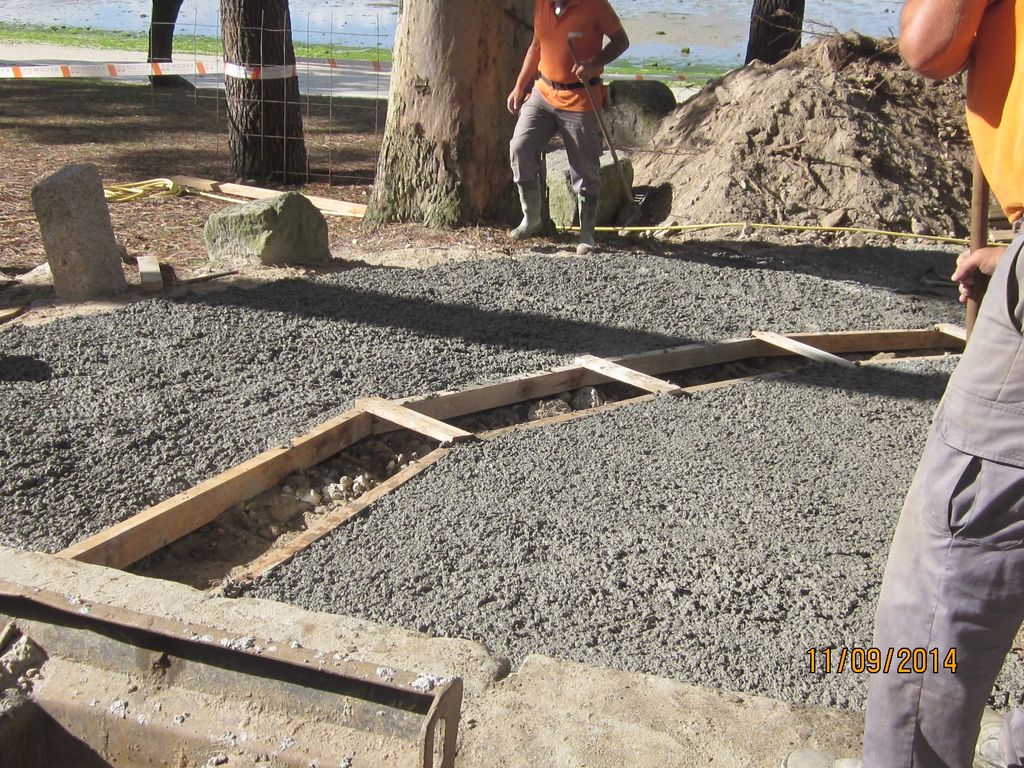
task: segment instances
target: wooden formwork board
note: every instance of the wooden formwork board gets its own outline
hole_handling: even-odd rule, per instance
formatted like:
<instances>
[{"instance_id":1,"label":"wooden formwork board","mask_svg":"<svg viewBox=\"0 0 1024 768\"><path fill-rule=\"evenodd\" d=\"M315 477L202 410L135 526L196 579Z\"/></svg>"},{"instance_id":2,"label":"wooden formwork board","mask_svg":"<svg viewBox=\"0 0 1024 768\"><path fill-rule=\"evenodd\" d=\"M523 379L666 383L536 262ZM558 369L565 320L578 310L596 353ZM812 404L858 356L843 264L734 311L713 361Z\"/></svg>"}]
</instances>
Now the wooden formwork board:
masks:
<instances>
[{"instance_id":1,"label":"wooden formwork board","mask_svg":"<svg viewBox=\"0 0 1024 768\"><path fill-rule=\"evenodd\" d=\"M837 355L809 344L781 334L771 332L753 331L754 337L792 353L804 357L813 361L850 368L856 367L855 363Z\"/></svg>"},{"instance_id":2,"label":"wooden formwork board","mask_svg":"<svg viewBox=\"0 0 1024 768\"><path fill-rule=\"evenodd\" d=\"M313 525L290 540L285 546L270 550L233 575L231 580L242 583L249 582L282 564L356 515L383 496L393 491L445 456L451 450L447 448L438 448L404 468L384 482L363 494L345 506L321 518Z\"/></svg>"},{"instance_id":3,"label":"wooden formwork board","mask_svg":"<svg viewBox=\"0 0 1024 768\"><path fill-rule=\"evenodd\" d=\"M680 388L666 381L617 363L590 355L586 355L577 358L575 363L610 379L621 382L642 390L656 394L678 394Z\"/></svg>"},{"instance_id":4,"label":"wooden formwork board","mask_svg":"<svg viewBox=\"0 0 1024 768\"><path fill-rule=\"evenodd\" d=\"M358 399L355 406L379 418L397 426L405 428L436 440L444 445L466 441L473 438L473 434L454 426L396 403L378 397Z\"/></svg>"},{"instance_id":5,"label":"wooden formwork board","mask_svg":"<svg viewBox=\"0 0 1024 768\"><path fill-rule=\"evenodd\" d=\"M939 333L958 341L962 345L966 343L967 337L966 328L947 323L937 324L936 329Z\"/></svg>"},{"instance_id":6,"label":"wooden formwork board","mask_svg":"<svg viewBox=\"0 0 1024 768\"><path fill-rule=\"evenodd\" d=\"M272 190L259 187L230 183L222 183L207 179L184 176L171 176L171 181L181 186L201 192L225 194L255 200L273 198L285 193L280 190ZM363 218L367 205L303 194L316 207L323 212L357 218Z\"/></svg>"},{"instance_id":7,"label":"wooden formwork board","mask_svg":"<svg viewBox=\"0 0 1024 768\"><path fill-rule=\"evenodd\" d=\"M370 434L374 417L362 411L349 411L293 441L291 446L272 449L76 544L58 553L65 558L118 568L124 568L215 519L229 508L274 487L288 475L315 465Z\"/></svg>"},{"instance_id":8,"label":"wooden formwork board","mask_svg":"<svg viewBox=\"0 0 1024 768\"><path fill-rule=\"evenodd\" d=\"M777 374L762 374L689 387L676 387L653 376L758 357L774 357L794 354L776 343L757 337L730 340L715 344L696 344L609 359L584 356L577 364L454 391L389 401L378 398L363 399L357 407L297 438L290 447L275 448L58 553L68 558L122 569L215 519L227 509L272 488L290 474L313 466L366 437L407 427L447 444L478 437L489 438L512 429L559 423L617 407L618 403L476 435L446 424L443 420L516 404L623 377L631 384L642 382L656 393L621 403L638 402L664 393L694 393ZM832 354L961 348L960 330L949 325L924 330L789 334L784 338ZM336 512L280 550L273 550L242 570L250 576L264 571L290 557L445 455L447 449L438 449Z\"/></svg>"}]
</instances>

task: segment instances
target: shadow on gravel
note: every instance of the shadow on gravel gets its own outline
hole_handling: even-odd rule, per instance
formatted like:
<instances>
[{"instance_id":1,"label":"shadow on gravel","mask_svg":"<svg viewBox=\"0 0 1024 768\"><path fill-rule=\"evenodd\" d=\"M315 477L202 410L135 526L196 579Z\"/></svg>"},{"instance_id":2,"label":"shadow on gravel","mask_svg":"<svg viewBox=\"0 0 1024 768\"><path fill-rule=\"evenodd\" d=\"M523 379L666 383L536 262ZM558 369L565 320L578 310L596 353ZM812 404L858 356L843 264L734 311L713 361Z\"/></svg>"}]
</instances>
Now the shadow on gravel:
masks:
<instances>
[{"instance_id":1,"label":"shadow on gravel","mask_svg":"<svg viewBox=\"0 0 1024 768\"><path fill-rule=\"evenodd\" d=\"M486 309L473 305L438 302L416 297L401 296L345 286L290 279L264 284L250 290L232 290L188 297L187 301L224 306L234 306L256 311L283 313L317 320L347 322L379 328L403 328L420 336L462 339L469 343L521 351L543 350L565 355L583 354L614 355L668 348L696 342L692 339L539 314ZM920 372L896 367L866 366L852 370L810 363L787 377L794 385L876 394L900 399L937 400L944 390L949 375L941 371Z\"/></svg>"},{"instance_id":2,"label":"shadow on gravel","mask_svg":"<svg viewBox=\"0 0 1024 768\"><path fill-rule=\"evenodd\" d=\"M188 300L214 305L233 305L256 311L278 312L327 321L343 321L384 328L403 328L424 336L462 339L472 343L523 351L545 350L563 354L625 354L693 343L692 339L540 314L493 310L467 304L449 303L313 282L289 279L266 284L250 290L230 290L193 297Z\"/></svg>"},{"instance_id":3,"label":"shadow on gravel","mask_svg":"<svg viewBox=\"0 0 1024 768\"><path fill-rule=\"evenodd\" d=\"M849 281L902 293L948 296L955 300L957 292L954 284L947 280L955 265L955 255L941 250L914 250L891 247L829 247L818 245L783 245L761 242L718 241L692 242L662 249L662 256L724 269L757 269L798 273L830 280Z\"/></svg>"},{"instance_id":4,"label":"shadow on gravel","mask_svg":"<svg viewBox=\"0 0 1024 768\"><path fill-rule=\"evenodd\" d=\"M852 369L848 369L820 364L811 364L788 376L784 379L793 385L819 389L839 390L888 398L926 402L938 401L944 392L949 378L948 372L935 370L913 371L896 368L886 365L867 365Z\"/></svg>"},{"instance_id":5,"label":"shadow on gravel","mask_svg":"<svg viewBox=\"0 0 1024 768\"><path fill-rule=\"evenodd\" d=\"M44 382L52 379L52 369L47 363L34 357L18 355L0 355L0 382Z\"/></svg>"}]
</instances>

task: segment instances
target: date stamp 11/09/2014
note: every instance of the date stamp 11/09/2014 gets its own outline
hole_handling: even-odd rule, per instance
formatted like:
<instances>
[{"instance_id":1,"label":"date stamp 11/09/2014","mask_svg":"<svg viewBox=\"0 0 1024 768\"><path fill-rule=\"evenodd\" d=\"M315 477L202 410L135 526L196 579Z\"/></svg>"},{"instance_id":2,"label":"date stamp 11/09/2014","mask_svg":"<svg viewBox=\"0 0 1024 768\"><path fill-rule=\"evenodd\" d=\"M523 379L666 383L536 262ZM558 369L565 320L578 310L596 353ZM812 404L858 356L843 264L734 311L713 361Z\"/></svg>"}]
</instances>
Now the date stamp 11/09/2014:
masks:
<instances>
[{"instance_id":1,"label":"date stamp 11/09/2014","mask_svg":"<svg viewBox=\"0 0 1024 768\"><path fill-rule=\"evenodd\" d=\"M946 650L919 647L915 648L904 647L883 649L872 647L809 648L805 653L808 660L808 671L812 674L824 674L849 672L857 674L864 673L877 673L918 674L947 672L955 674L957 669L957 650L954 646Z\"/></svg>"}]
</instances>

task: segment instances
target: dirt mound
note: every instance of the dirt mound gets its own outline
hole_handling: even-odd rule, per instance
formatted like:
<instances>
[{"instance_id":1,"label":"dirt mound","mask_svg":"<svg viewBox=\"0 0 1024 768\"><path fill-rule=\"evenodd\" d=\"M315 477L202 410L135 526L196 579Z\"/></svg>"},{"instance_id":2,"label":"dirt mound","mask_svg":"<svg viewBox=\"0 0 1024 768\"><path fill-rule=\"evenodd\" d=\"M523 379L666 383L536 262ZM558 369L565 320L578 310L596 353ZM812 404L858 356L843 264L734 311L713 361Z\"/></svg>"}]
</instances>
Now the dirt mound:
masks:
<instances>
[{"instance_id":1,"label":"dirt mound","mask_svg":"<svg viewBox=\"0 0 1024 768\"><path fill-rule=\"evenodd\" d=\"M655 188L649 199L650 217L662 224L690 224L738 221L800 225L845 225L939 235L965 236L969 225L970 177L970 147L964 119L962 76L945 82L931 82L911 72L898 56L894 39L875 40L854 34L822 39L772 66L756 62L713 81L662 121L652 145L659 151L635 156L636 184Z\"/></svg>"}]
</instances>

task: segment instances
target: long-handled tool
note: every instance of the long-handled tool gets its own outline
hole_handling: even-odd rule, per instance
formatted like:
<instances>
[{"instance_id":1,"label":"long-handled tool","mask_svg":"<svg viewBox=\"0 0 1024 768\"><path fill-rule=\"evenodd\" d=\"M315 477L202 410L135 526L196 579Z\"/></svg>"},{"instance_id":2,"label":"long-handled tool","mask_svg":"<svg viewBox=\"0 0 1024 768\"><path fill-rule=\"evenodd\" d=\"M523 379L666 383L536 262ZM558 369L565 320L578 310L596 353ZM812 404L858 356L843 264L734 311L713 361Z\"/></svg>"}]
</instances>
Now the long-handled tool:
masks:
<instances>
[{"instance_id":1,"label":"long-handled tool","mask_svg":"<svg viewBox=\"0 0 1024 768\"><path fill-rule=\"evenodd\" d=\"M970 250L974 251L983 248L987 245L988 235L989 186L980 165L977 155L975 153L973 165L972 194L970 218ZM968 299L966 311L966 335L970 337L980 308L980 304L988 285L989 277L979 272L975 277L972 289L973 297Z\"/></svg>"},{"instance_id":2,"label":"long-handled tool","mask_svg":"<svg viewBox=\"0 0 1024 768\"><path fill-rule=\"evenodd\" d=\"M583 85L588 99L594 112L620 178L628 202L626 211L619 218L622 226L626 226L634 220L638 214L640 207L646 199L646 195L640 193L634 194L630 183L627 179L596 101L589 82L582 80ZM568 32L568 45L575 63L579 66L581 62L573 39L584 36L579 32Z\"/></svg>"}]
</instances>

